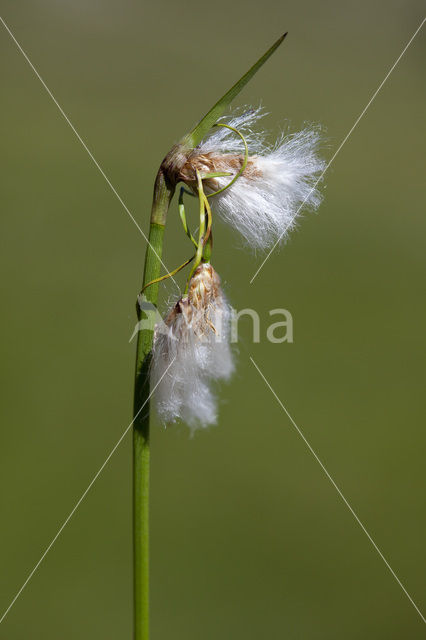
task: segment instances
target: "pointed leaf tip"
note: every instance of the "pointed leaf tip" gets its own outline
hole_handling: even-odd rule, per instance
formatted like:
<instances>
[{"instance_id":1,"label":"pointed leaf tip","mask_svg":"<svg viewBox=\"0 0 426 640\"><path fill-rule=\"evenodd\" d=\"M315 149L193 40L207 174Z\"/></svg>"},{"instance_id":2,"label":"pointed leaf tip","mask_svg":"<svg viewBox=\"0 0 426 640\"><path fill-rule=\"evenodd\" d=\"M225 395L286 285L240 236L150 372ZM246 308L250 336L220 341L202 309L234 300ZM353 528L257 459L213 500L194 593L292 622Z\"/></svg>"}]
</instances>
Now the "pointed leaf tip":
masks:
<instances>
[{"instance_id":1,"label":"pointed leaf tip","mask_svg":"<svg viewBox=\"0 0 426 640\"><path fill-rule=\"evenodd\" d=\"M201 141L207 133L222 115L234 98L240 93L243 88L282 43L289 32L285 32L230 89L209 111L194 128L194 129L181 140L181 144L190 148L195 148Z\"/></svg>"}]
</instances>

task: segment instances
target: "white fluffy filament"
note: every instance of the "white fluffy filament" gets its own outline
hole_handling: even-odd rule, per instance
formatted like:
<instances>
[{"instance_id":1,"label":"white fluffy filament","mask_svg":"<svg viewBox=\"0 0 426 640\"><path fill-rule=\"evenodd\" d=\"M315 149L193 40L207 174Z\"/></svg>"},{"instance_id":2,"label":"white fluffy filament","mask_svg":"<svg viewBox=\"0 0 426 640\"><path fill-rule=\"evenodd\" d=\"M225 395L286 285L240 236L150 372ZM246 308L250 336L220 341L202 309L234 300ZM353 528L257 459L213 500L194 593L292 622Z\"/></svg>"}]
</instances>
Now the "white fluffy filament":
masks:
<instances>
[{"instance_id":1,"label":"white fluffy filament","mask_svg":"<svg viewBox=\"0 0 426 640\"><path fill-rule=\"evenodd\" d=\"M190 428L205 427L216 422L217 414L216 399L211 388L213 380L228 379L234 368L229 341L230 317L230 308L221 290L219 277L210 264L204 263L196 270L190 282L187 296L178 300L167 316L164 322L156 327L154 339L152 366L152 378L153 386L158 383L154 396L159 417L164 424L174 423L179 420L185 422Z\"/></svg>"},{"instance_id":2,"label":"white fluffy filament","mask_svg":"<svg viewBox=\"0 0 426 640\"><path fill-rule=\"evenodd\" d=\"M249 149L249 161L241 177L228 189L212 197L212 209L241 233L249 245L256 249L265 249L275 244L278 239L283 240L294 226L299 212L302 208L316 210L321 202L321 196L316 184L325 167L325 161L318 156L320 137L320 127L310 126L295 134L284 134L271 146L266 143L264 132L253 131L253 126L265 113L259 107L221 121L244 133ZM232 176L217 178L206 183L206 190L212 192L225 186L242 166L241 140L229 129L220 127L215 129L198 147L189 161L192 166L210 171L228 171Z\"/></svg>"}]
</instances>

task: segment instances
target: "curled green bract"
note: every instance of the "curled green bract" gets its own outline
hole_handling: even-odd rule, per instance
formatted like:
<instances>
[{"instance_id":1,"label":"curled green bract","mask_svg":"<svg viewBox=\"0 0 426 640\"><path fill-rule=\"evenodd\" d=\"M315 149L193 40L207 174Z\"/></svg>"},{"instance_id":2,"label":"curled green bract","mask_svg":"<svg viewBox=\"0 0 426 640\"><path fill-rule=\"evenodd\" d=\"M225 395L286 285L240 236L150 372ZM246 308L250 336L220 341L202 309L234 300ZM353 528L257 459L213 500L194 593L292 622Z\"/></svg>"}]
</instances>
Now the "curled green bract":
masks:
<instances>
[{"instance_id":1,"label":"curled green bract","mask_svg":"<svg viewBox=\"0 0 426 640\"><path fill-rule=\"evenodd\" d=\"M242 175L247 165L248 159L248 146L245 138L241 132L234 128L229 125L222 123L217 123L213 126L226 128L237 134L242 140L244 144L245 152L244 159L241 167L237 174L235 175L229 183L220 189L206 196L208 199L224 191L233 185L237 179Z\"/></svg>"}]
</instances>

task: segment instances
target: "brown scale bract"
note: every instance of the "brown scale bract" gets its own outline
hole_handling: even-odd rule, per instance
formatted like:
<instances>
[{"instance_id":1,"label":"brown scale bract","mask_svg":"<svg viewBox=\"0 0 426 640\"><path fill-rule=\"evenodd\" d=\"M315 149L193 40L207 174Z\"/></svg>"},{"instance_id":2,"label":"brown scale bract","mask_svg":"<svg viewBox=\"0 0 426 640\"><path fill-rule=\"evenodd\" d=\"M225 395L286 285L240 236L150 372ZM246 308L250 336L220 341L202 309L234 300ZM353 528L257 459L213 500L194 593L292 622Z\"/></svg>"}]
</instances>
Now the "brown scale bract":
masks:
<instances>
[{"instance_id":1,"label":"brown scale bract","mask_svg":"<svg viewBox=\"0 0 426 640\"><path fill-rule=\"evenodd\" d=\"M240 154L224 154L220 155L212 152L201 154L191 154L186 162L179 171L178 179L186 183L195 191L197 186L196 169L202 174L221 172L227 172L234 175L240 171L244 161L244 156ZM242 175L248 180L260 177L262 172L256 166L255 157L249 157L245 168ZM216 179L212 178L204 180L204 184L207 190L214 191L218 189L219 185Z\"/></svg>"},{"instance_id":2,"label":"brown scale bract","mask_svg":"<svg viewBox=\"0 0 426 640\"><path fill-rule=\"evenodd\" d=\"M185 297L181 298L170 311L165 320L165 324L178 332L180 339L184 338L186 329L190 326L193 332L199 337L206 335L210 330L216 333L216 329L210 316L214 307L218 306L222 306L222 294L220 284L220 277L209 263L204 263L199 266L194 273L189 284L188 293Z\"/></svg>"}]
</instances>

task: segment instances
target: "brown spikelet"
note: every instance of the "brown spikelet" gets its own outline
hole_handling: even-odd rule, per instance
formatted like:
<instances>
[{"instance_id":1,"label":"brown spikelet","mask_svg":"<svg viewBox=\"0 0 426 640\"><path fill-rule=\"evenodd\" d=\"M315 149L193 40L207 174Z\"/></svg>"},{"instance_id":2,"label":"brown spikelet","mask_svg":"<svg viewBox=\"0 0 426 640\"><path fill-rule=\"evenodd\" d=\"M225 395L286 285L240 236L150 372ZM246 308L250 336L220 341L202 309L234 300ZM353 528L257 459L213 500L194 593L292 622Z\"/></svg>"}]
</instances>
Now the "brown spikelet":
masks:
<instances>
[{"instance_id":1,"label":"brown spikelet","mask_svg":"<svg viewBox=\"0 0 426 640\"><path fill-rule=\"evenodd\" d=\"M219 154L212 152L201 154L195 154L190 155L187 161L182 167L179 174L179 179L187 184L195 191L196 189L196 169L202 174L220 172L226 172L235 175L242 167L244 160L243 154ZM247 164L242 175L249 180L261 176L261 172L256 165L256 157L249 157ZM213 178L205 180L204 184L207 190L216 191L219 187L217 180Z\"/></svg>"}]
</instances>

